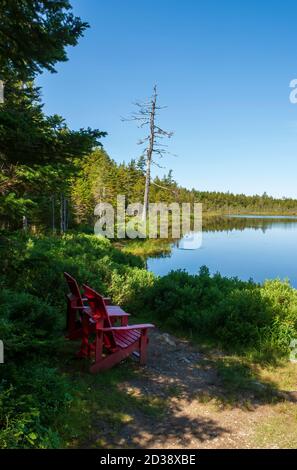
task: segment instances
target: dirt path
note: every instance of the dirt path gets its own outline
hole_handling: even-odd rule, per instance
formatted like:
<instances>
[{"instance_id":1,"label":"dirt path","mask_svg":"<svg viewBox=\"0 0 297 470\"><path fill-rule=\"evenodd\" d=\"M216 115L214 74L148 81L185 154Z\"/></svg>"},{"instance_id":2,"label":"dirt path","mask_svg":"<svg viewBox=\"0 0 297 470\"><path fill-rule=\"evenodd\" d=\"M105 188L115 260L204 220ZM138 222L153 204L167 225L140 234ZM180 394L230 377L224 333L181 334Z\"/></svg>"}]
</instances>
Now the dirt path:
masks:
<instances>
[{"instance_id":1,"label":"dirt path","mask_svg":"<svg viewBox=\"0 0 297 470\"><path fill-rule=\"evenodd\" d=\"M144 413L136 407L129 413L130 417L125 425L115 432L108 428L104 430L110 444L115 447L128 448L247 448L256 446L254 436L257 426L277 413L272 403L266 403L258 399L253 393L238 395L235 400L231 400L220 380L214 358L201 353L187 342L168 335L155 330L150 337L148 364L132 379L120 384L121 390L135 399L144 397L151 403L156 403L159 407L152 416ZM267 443L266 447L278 447L272 443Z\"/></svg>"}]
</instances>

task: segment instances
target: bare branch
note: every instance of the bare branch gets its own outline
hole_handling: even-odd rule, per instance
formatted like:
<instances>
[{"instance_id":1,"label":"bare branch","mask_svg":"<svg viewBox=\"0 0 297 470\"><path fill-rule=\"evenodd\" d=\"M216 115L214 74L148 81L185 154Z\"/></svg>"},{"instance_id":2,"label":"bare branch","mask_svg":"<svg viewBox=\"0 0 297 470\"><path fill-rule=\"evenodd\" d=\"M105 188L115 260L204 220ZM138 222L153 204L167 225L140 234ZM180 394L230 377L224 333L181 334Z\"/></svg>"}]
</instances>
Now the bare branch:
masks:
<instances>
[{"instance_id":1,"label":"bare branch","mask_svg":"<svg viewBox=\"0 0 297 470\"><path fill-rule=\"evenodd\" d=\"M160 126L155 126L155 130L161 135L166 136L169 138L171 138L174 134L174 132L170 131L166 131L159 127Z\"/></svg>"},{"instance_id":2,"label":"bare branch","mask_svg":"<svg viewBox=\"0 0 297 470\"><path fill-rule=\"evenodd\" d=\"M139 140L137 143L137 145L142 145L146 142L150 140L149 139L150 137L148 136L144 138Z\"/></svg>"},{"instance_id":3,"label":"bare branch","mask_svg":"<svg viewBox=\"0 0 297 470\"><path fill-rule=\"evenodd\" d=\"M156 161L152 160L151 163L155 166L161 169L165 169L165 167L157 163Z\"/></svg>"}]
</instances>

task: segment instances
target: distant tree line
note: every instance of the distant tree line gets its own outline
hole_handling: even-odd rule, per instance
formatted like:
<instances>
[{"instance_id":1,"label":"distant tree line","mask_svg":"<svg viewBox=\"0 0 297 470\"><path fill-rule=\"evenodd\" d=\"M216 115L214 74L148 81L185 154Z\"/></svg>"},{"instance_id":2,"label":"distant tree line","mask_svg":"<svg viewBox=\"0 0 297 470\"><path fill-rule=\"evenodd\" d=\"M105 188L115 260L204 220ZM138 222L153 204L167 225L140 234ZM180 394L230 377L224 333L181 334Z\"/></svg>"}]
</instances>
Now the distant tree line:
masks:
<instances>
[{"instance_id":1,"label":"distant tree line","mask_svg":"<svg viewBox=\"0 0 297 470\"><path fill-rule=\"evenodd\" d=\"M91 229L94 224L94 207L100 202L108 202L116 206L117 194L125 194L127 204L134 202L142 202L145 183L145 166L142 158L125 163L118 164L101 148L91 151L89 137L84 141L85 148L71 149L71 155L62 161L58 158L46 163L25 164L17 162L1 170L0 217L2 228L16 229L23 227L23 217L26 218L27 226L39 230L65 231L69 228L81 227ZM203 204L204 215L237 214L282 214L293 215L297 214L297 200L289 198L276 199L265 194L249 196L231 193L202 191L181 187L174 179L170 170L165 176L152 178L150 190L150 202L180 203L187 202L193 203L198 202ZM69 138L71 139L71 132L65 129L65 134L70 133ZM80 143L82 143L82 134L80 130ZM66 146L69 150L70 143Z\"/></svg>"},{"instance_id":2,"label":"distant tree line","mask_svg":"<svg viewBox=\"0 0 297 470\"><path fill-rule=\"evenodd\" d=\"M73 212L72 216L75 223L91 225L95 222L93 214L95 205L99 202L108 202L115 205L117 194L125 194L127 204L133 202L142 202L145 182L145 166L142 158L125 163L118 164L108 156L104 149L98 149L78 164L80 168L72 183L69 195ZM277 214L297 214L297 200L288 198L276 199L269 196L265 193L261 195L247 196L243 194L236 195L232 193L200 191L179 186L172 176L171 170L165 176L152 179L150 191L150 202L164 202L169 203L176 202L180 203L185 202L202 202L205 214L238 214L242 213Z\"/></svg>"}]
</instances>

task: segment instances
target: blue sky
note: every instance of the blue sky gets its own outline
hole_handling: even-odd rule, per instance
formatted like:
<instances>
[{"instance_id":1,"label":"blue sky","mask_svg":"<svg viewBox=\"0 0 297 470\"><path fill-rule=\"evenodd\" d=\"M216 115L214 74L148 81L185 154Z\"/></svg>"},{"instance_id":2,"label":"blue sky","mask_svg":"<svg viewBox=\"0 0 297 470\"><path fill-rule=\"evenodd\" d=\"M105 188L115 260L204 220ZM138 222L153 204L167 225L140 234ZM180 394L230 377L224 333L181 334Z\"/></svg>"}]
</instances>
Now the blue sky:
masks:
<instances>
[{"instance_id":1,"label":"blue sky","mask_svg":"<svg viewBox=\"0 0 297 470\"><path fill-rule=\"evenodd\" d=\"M272 195L297 197L297 105L289 103L290 81L297 77L297 30L296 25L297 3L293 1L219 0L71 0L75 13L90 23L91 28L87 30L77 47L69 49L69 62L57 65L58 74L44 73L37 81L42 86L46 112L62 114L73 129L90 126L107 131L109 135L103 142L108 154L118 162L139 157L140 149L136 142L143 134L133 123L121 122L121 116L128 116L133 109L133 102L150 96L154 83L158 85L160 103L169 106L161 114L159 122L165 128L176 132L170 142L170 150L178 156L168 156L163 160L164 170L154 170L161 175L171 169L176 180L182 185L203 190L227 191L250 194L267 192Z\"/></svg>"}]
</instances>

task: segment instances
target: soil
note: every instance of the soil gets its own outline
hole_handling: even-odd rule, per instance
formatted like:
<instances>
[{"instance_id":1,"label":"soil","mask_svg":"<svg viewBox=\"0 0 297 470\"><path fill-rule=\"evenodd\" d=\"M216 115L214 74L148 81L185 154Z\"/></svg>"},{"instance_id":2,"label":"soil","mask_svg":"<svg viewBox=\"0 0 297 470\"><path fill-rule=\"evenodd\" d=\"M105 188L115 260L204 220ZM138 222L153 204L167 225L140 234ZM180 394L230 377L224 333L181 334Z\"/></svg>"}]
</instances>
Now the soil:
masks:
<instances>
[{"instance_id":1,"label":"soil","mask_svg":"<svg viewBox=\"0 0 297 470\"><path fill-rule=\"evenodd\" d=\"M207 354L201 352L187 341L156 330L151 332L147 365L132 379L119 385L122 390L134 397L145 397L153 403L159 403L161 412L151 416L137 408L129 413L131 419L116 432L106 427L104 434L108 441L108 445L117 448L173 449L178 448L192 449L207 448L248 448L257 447L253 436L258 425L276 413L273 404L260 400L250 392L238 395L235 400L231 400L221 381L216 368L216 357L221 353ZM95 433L91 448L98 437ZM139 368L139 364L135 364L135 368Z\"/></svg>"}]
</instances>

